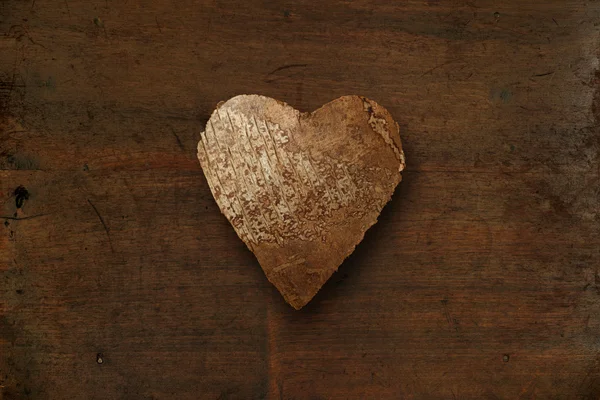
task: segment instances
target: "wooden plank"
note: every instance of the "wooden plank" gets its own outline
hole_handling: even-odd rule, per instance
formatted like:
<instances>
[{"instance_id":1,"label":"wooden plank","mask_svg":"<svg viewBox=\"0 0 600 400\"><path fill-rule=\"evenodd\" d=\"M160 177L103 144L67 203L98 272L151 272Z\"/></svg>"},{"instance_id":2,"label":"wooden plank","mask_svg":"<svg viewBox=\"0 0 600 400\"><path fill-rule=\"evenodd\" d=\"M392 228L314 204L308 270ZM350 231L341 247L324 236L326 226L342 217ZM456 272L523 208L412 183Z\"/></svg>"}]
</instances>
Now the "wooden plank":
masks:
<instances>
[{"instance_id":1,"label":"wooden plank","mask_svg":"<svg viewBox=\"0 0 600 400\"><path fill-rule=\"evenodd\" d=\"M596 398L600 396L600 357L598 352L600 259L600 133L598 129L598 48L600 5L585 1L410 1L398 3L379 1L278 2L264 1L152 1L6 1L0 4L0 217L0 399L471 399ZM307 112L343 94L359 94L375 99L399 120L408 167L398 190L360 246L306 308L296 313L280 297L216 206L195 155L198 136L216 103L239 93L259 93L283 100ZM18 211L14 191L21 185L30 194Z\"/></svg>"}]
</instances>

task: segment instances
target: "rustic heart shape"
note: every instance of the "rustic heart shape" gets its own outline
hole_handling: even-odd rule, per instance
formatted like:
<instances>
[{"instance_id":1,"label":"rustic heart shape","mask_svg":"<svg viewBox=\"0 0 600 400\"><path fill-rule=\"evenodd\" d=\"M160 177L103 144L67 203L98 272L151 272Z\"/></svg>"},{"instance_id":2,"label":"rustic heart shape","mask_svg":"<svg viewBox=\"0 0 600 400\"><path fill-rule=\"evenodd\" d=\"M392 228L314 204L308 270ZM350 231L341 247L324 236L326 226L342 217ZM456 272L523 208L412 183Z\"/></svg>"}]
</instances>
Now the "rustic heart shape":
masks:
<instances>
[{"instance_id":1,"label":"rustic heart shape","mask_svg":"<svg viewBox=\"0 0 600 400\"><path fill-rule=\"evenodd\" d=\"M298 309L307 304L362 239L367 229L375 223L384 205L388 202L401 178L405 163L398 125L386 110L371 100L357 96L343 96L310 113L301 113L285 103L260 95L240 95L218 105L207 124L198 145L198 157L215 200L240 237L257 258L269 281L274 284L289 304Z\"/></svg>"}]
</instances>

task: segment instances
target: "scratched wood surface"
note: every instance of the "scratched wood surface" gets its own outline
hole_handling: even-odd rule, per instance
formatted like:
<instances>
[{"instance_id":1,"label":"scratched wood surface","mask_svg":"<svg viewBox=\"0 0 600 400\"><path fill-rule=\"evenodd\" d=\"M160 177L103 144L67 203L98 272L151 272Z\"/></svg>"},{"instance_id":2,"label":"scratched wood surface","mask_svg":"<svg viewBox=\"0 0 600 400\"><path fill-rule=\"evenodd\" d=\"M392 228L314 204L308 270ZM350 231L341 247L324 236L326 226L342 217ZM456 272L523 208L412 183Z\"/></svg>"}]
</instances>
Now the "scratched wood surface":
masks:
<instances>
[{"instance_id":1,"label":"scratched wood surface","mask_svg":"<svg viewBox=\"0 0 600 400\"><path fill-rule=\"evenodd\" d=\"M600 137L597 104L600 3L586 0L460 1L229 1L3 0L0 5L0 399L600 399ZM407 163L402 184L360 246L308 306L298 312L287 306L215 204L195 154L199 135L216 103L240 93L259 93L286 101L302 111L310 111L341 95L362 94L385 106L400 123Z\"/></svg>"}]
</instances>

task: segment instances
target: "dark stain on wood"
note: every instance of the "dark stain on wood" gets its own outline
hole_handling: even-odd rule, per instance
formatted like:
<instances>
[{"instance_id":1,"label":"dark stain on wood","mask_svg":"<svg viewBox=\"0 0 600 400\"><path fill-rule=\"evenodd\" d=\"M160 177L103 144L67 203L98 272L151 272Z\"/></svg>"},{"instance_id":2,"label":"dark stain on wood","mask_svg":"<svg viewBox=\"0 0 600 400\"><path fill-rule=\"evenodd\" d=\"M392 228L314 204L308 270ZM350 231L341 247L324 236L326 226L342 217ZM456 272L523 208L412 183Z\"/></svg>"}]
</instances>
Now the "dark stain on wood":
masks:
<instances>
[{"instance_id":1,"label":"dark stain on wood","mask_svg":"<svg viewBox=\"0 0 600 400\"><path fill-rule=\"evenodd\" d=\"M15 204L17 209L18 209L22 208L25 202L25 201L29 199L29 191L23 186L19 186L14 190L13 194L15 198Z\"/></svg>"}]
</instances>

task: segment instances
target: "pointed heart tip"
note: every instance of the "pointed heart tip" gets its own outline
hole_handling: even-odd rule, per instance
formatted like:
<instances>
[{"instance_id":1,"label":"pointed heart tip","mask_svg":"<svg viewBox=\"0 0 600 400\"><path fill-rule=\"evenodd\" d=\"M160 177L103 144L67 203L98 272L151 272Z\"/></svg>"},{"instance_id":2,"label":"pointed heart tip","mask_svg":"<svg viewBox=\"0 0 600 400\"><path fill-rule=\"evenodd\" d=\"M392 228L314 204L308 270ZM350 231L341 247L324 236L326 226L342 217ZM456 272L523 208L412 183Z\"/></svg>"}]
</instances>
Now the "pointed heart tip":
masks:
<instances>
[{"instance_id":1,"label":"pointed heart tip","mask_svg":"<svg viewBox=\"0 0 600 400\"><path fill-rule=\"evenodd\" d=\"M332 269L314 267L309 265L303 260L304 263L288 265L285 269L275 270L267 268L263 268L268 279L275 287L279 292L287 303L298 311L309 303L327 281L333 273ZM262 264L268 265L266 262Z\"/></svg>"}]
</instances>

